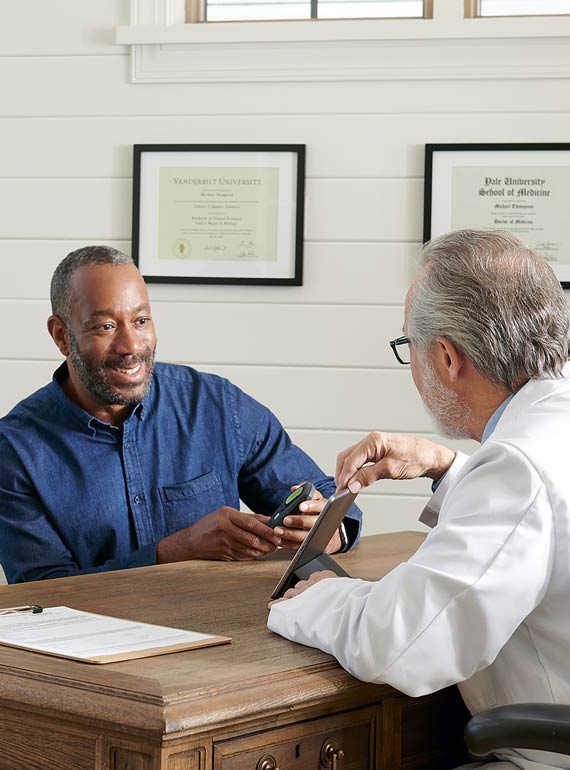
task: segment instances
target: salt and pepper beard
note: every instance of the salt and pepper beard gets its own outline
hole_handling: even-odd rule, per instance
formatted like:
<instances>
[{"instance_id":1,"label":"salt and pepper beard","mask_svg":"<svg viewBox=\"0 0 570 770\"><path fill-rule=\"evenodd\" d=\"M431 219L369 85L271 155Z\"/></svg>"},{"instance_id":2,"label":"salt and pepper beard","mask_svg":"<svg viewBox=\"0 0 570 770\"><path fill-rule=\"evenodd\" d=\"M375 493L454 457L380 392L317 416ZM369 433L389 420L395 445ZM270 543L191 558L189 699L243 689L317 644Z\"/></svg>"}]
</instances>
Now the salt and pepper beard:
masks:
<instances>
[{"instance_id":1,"label":"salt and pepper beard","mask_svg":"<svg viewBox=\"0 0 570 770\"><path fill-rule=\"evenodd\" d=\"M77 339L71 329L67 327L70 346L70 356L73 367L83 386L94 396L106 404L129 406L133 406L140 402L148 393L150 388L154 364L155 349L146 348L140 353L126 357L107 358L100 362L96 361L91 357L82 354ZM109 381L106 370L112 367L125 368L134 366L139 363L146 365L146 376L143 382L132 386L133 391L136 387L136 392L131 395L126 395L115 389Z\"/></svg>"},{"instance_id":2,"label":"salt and pepper beard","mask_svg":"<svg viewBox=\"0 0 570 770\"><path fill-rule=\"evenodd\" d=\"M422 379L422 399L426 408L435 421L440 433L446 437L460 439L472 437L468 427L471 421L472 410L460 396L441 382L433 364L427 355L421 355Z\"/></svg>"}]
</instances>

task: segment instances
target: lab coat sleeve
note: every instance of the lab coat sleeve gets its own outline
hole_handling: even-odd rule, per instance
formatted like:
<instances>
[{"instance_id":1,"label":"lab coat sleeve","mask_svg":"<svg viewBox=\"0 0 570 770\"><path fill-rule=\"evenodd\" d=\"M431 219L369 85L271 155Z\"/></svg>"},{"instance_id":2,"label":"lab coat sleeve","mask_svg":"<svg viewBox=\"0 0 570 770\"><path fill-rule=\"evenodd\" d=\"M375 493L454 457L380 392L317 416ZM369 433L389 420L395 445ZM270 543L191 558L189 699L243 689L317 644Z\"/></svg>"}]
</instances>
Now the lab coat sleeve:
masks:
<instances>
[{"instance_id":1,"label":"lab coat sleeve","mask_svg":"<svg viewBox=\"0 0 570 770\"><path fill-rule=\"evenodd\" d=\"M427 526L431 528L435 527L438 521L441 506L450 487L461 469L469 459L469 456L461 452L457 452L453 462L442 478L438 481L434 492L420 515L419 520Z\"/></svg>"},{"instance_id":2,"label":"lab coat sleeve","mask_svg":"<svg viewBox=\"0 0 570 770\"><path fill-rule=\"evenodd\" d=\"M553 542L552 512L549 498L537 472L517 448L489 442L468 461L450 488L443 504L439 523L413 557L376 582L339 578L323 580L293 599L273 605L268 622L270 629L292 640L318 648L335 656L344 668L363 681L387 683L412 696L418 696L464 680L490 664L518 626L538 604L546 587L551 569Z\"/></svg>"}]
</instances>

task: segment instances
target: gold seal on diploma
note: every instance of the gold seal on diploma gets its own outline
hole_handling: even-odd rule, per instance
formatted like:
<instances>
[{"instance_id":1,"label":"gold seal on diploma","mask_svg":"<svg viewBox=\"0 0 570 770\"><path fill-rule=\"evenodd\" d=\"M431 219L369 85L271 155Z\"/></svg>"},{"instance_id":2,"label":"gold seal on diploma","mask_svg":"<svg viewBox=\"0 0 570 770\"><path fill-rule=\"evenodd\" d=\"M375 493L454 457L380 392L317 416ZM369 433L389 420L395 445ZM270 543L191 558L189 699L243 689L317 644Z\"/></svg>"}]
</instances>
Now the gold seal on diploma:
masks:
<instances>
[{"instance_id":1,"label":"gold seal on diploma","mask_svg":"<svg viewBox=\"0 0 570 770\"><path fill-rule=\"evenodd\" d=\"M185 239L178 239L174 242L172 251L174 258L179 259L186 259L190 257L192 249L190 243Z\"/></svg>"}]
</instances>

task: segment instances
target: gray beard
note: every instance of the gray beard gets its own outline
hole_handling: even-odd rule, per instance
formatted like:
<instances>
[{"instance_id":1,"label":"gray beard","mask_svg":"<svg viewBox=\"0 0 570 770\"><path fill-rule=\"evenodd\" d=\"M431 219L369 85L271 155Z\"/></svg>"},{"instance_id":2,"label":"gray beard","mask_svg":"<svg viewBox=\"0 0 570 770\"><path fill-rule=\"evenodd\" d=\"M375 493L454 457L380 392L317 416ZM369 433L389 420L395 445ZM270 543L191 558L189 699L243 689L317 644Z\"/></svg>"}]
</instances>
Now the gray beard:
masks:
<instances>
[{"instance_id":1,"label":"gray beard","mask_svg":"<svg viewBox=\"0 0 570 770\"><path fill-rule=\"evenodd\" d=\"M426 358L422 363L423 367L424 405L435 422L439 433L447 437L457 439L472 438L468 427L471 415L471 411L455 392L444 386L438 378L433 364Z\"/></svg>"},{"instance_id":2,"label":"gray beard","mask_svg":"<svg viewBox=\"0 0 570 770\"><path fill-rule=\"evenodd\" d=\"M100 364L94 364L91 359L82 356L75 335L68 327L68 332L70 343L70 356L74 369L83 385L91 394L104 403L114 405L133 406L140 402L148 393L151 385L154 361L154 350L148 349L137 355L129 357L128 361L122 361L123 365L133 366L137 363L147 364L147 375L145 381L140 385L133 386L133 395L126 395L116 390L109 381L107 371L109 364L109 360ZM120 363L115 359L114 364Z\"/></svg>"}]
</instances>

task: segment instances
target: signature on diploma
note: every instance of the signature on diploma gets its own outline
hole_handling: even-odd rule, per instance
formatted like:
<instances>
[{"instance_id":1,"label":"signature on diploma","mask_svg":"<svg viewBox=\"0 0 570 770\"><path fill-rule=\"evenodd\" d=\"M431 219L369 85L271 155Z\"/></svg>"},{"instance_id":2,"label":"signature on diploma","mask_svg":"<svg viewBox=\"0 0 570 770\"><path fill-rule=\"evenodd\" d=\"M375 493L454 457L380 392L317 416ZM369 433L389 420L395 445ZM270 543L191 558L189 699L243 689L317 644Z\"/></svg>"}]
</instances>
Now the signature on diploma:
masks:
<instances>
[{"instance_id":1,"label":"signature on diploma","mask_svg":"<svg viewBox=\"0 0 570 770\"><path fill-rule=\"evenodd\" d=\"M225 251L227 248L227 246L222 244L216 244L212 245L206 245L204 248L205 251L209 251L218 252Z\"/></svg>"},{"instance_id":2,"label":"signature on diploma","mask_svg":"<svg viewBox=\"0 0 570 770\"><path fill-rule=\"evenodd\" d=\"M239 245L243 248L249 249L253 249L255 246L255 242L252 240L242 240Z\"/></svg>"},{"instance_id":3,"label":"signature on diploma","mask_svg":"<svg viewBox=\"0 0 570 770\"><path fill-rule=\"evenodd\" d=\"M536 241L534 245L536 250L538 251L541 257L547 261L557 262L559 259L558 255L560 251L560 244L557 242L549 240L543 241Z\"/></svg>"}]
</instances>

